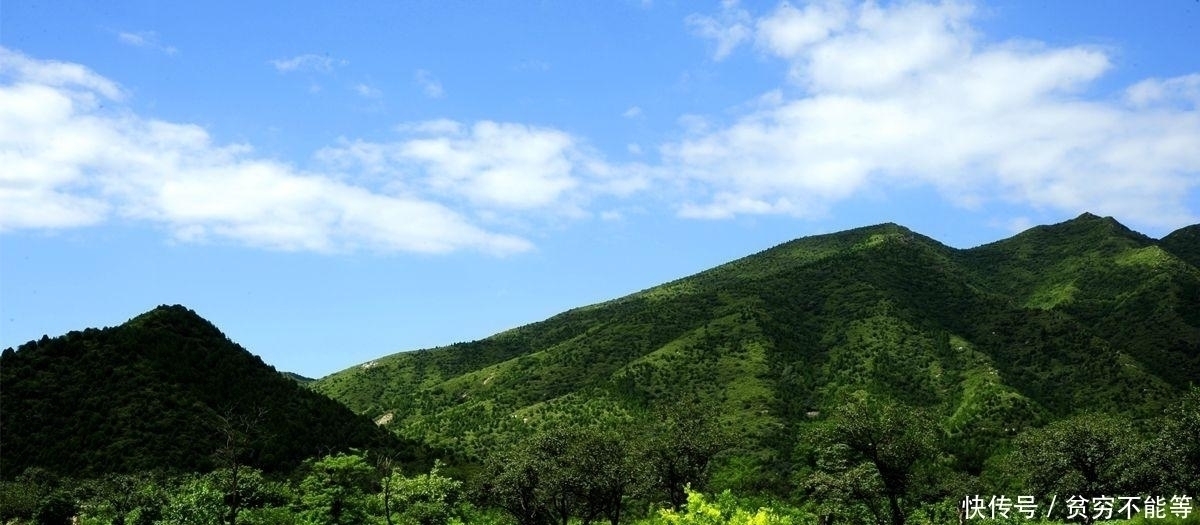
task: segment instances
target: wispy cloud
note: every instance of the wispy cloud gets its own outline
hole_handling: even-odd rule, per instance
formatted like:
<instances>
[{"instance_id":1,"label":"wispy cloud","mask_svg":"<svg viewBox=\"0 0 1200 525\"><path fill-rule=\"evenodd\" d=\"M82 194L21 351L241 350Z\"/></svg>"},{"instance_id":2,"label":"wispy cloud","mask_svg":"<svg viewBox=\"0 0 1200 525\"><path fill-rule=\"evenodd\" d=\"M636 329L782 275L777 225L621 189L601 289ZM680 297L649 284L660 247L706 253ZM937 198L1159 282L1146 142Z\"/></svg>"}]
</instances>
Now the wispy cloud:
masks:
<instances>
[{"instance_id":1,"label":"wispy cloud","mask_svg":"<svg viewBox=\"0 0 1200 525\"><path fill-rule=\"evenodd\" d=\"M239 144L219 145L200 126L143 118L126 109L114 112L100 108L118 103L122 92L117 85L83 66L34 59L0 47L0 164L0 231L66 228L100 224L116 218L154 223L165 227L177 239L190 242L221 240L274 249L331 252L350 250L441 252L470 249L503 254L531 249L531 244L521 237L487 230L454 209L427 196L401 189L391 191L346 174L304 170L289 164L257 156L251 147Z\"/></svg>"},{"instance_id":2,"label":"wispy cloud","mask_svg":"<svg viewBox=\"0 0 1200 525\"><path fill-rule=\"evenodd\" d=\"M269 61L272 66L281 73L300 72L331 73L335 67L347 65L348 61L341 59L336 59L327 55L309 54L303 54L288 58L282 58Z\"/></svg>"},{"instance_id":3,"label":"wispy cloud","mask_svg":"<svg viewBox=\"0 0 1200 525\"><path fill-rule=\"evenodd\" d=\"M752 37L753 33L751 17L748 11L739 7L736 2L722 2L722 8L717 15L706 15L694 14L687 17L685 21L694 34L714 41L716 45L713 55L715 60L722 60L731 54L735 48Z\"/></svg>"},{"instance_id":4,"label":"wispy cloud","mask_svg":"<svg viewBox=\"0 0 1200 525\"><path fill-rule=\"evenodd\" d=\"M629 119L632 119L640 117L643 115L643 111L641 107L637 106L632 106L622 113L622 116Z\"/></svg>"},{"instance_id":5,"label":"wispy cloud","mask_svg":"<svg viewBox=\"0 0 1200 525\"><path fill-rule=\"evenodd\" d=\"M359 83L354 86L353 89L357 94L365 98L378 98L382 96L382 91L376 87L363 83Z\"/></svg>"},{"instance_id":6,"label":"wispy cloud","mask_svg":"<svg viewBox=\"0 0 1200 525\"><path fill-rule=\"evenodd\" d=\"M426 96L430 98L442 98L445 94L442 84L432 73L421 68L414 73L414 79L421 88Z\"/></svg>"},{"instance_id":7,"label":"wispy cloud","mask_svg":"<svg viewBox=\"0 0 1200 525\"><path fill-rule=\"evenodd\" d=\"M117 33L117 37L120 42L135 47L150 49L169 55L175 55L178 51L176 47L163 44L160 40L158 34L154 31L149 31L127 32L122 31Z\"/></svg>"},{"instance_id":8,"label":"wispy cloud","mask_svg":"<svg viewBox=\"0 0 1200 525\"><path fill-rule=\"evenodd\" d=\"M669 170L692 182L692 194L679 209L683 216L714 218L767 213L820 216L835 203L872 191L910 184L931 185L954 204L969 207L995 201L1073 212L1085 209L1116 215L1144 225L1176 225L1195 221L1197 210L1187 197L1200 187L1200 75L1145 80L1130 87L1125 98L1088 94L1094 83L1113 67L1107 51L1086 46L1056 46L1034 42L984 42L972 24L974 7L960 2L855 3L833 0L796 7L786 4L753 19L729 5L718 16L693 16L691 24L699 34L718 41L718 59L749 43L762 54L782 61L788 68L789 95L766 96L726 124L694 129L688 136L663 147Z\"/></svg>"}]
</instances>

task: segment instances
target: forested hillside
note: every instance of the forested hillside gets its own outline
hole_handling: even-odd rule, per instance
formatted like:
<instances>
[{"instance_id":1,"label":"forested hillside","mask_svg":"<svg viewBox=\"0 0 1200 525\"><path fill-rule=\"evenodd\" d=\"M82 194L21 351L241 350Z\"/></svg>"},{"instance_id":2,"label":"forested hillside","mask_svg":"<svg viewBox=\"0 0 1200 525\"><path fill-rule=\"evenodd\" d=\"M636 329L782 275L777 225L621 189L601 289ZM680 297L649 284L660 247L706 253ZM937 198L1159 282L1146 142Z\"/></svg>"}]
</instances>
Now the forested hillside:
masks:
<instances>
[{"instance_id":1,"label":"forested hillside","mask_svg":"<svg viewBox=\"0 0 1200 525\"><path fill-rule=\"evenodd\" d=\"M291 470L308 457L354 447L389 447L403 450L410 461L424 454L419 447L407 445L377 428L369 419L354 414L338 403L305 389L225 337L217 328L183 306L160 306L117 327L78 331L4 350L0 366L0 440L0 476L9 480L34 466L60 475L84 476L152 470L182 472L205 471L239 462L269 471Z\"/></svg>"},{"instance_id":2,"label":"forested hillside","mask_svg":"<svg viewBox=\"0 0 1200 525\"><path fill-rule=\"evenodd\" d=\"M703 407L736 434L737 450L718 459L716 478L735 488L784 488L797 463L796 436L852 397L863 394L923 409L933 417L963 471L979 473L987 460L1021 431L1085 411L1113 413L1138 421L1157 416L1200 378L1200 270L1188 259L1197 247L1193 226L1158 241L1129 230L1113 219L1086 214L1065 223L1035 228L1009 239L968 250L953 249L898 225L888 224L795 240L751 256L622 298L570 311L478 341L387 356L319 380L313 387L370 417L386 416L396 433L478 458L505 440L562 424L623 424L673 406Z\"/></svg>"}]
</instances>

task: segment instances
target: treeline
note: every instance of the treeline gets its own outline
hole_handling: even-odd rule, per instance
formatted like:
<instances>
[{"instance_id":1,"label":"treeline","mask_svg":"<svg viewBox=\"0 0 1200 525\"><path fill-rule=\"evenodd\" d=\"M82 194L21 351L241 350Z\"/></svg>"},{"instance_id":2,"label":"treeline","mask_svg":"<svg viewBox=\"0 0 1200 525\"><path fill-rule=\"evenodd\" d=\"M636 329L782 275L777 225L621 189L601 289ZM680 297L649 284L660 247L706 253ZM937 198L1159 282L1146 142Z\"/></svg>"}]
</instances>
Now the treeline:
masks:
<instances>
[{"instance_id":1,"label":"treeline","mask_svg":"<svg viewBox=\"0 0 1200 525\"><path fill-rule=\"evenodd\" d=\"M825 418L814 422L795 437L798 461L790 467L788 490L781 494L711 494L709 474L714 463L739 461L731 433L714 425L715 418L677 414L649 423L610 427L550 427L492 451L484 464L435 465L429 472L405 471L394 454L380 451L350 451L310 459L288 475L270 474L228 458L222 468L205 473L167 475L159 473L115 474L84 480L60 478L45 470L32 469L0 485L0 522L7 524L63 524L77 516L83 524L146 525L324 524L435 525L450 523L504 523L516 525L758 523L903 525L961 523L968 518L961 504L965 496L1049 499L1095 501L1122 496L1142 497L1162 497L1174 504L1176 518L1200 491L1200 388L1193 388L1161 417L1138 427L1119 416L1087 413L1019 433L979 474L958 470L946 436L923 410L859 392ZM1081 522L1092 523L1099 509L1088 508ZM1002 523L1022 523L1016 512Z\"/></svg>"},{"instance_id":2,"label":"treeline","mask_svg":"<svg viewBox=\"0 0 1200 525\"><path fill-rule=\"evenodd\" d=\"M66 478L40 468L30 468L13 480L0 482L0 524L65 524L77 517L84 524L142 525L229 525L338 524L435 525L453 522L472 523L565 524L570 521L622 523L646 515L645 510L660 503L669 508L679 508L687 501L689 487L703 488L710 460L728 445L721 431L701 421L692 419L637 426L626 431L595 428L553 428L495 451L484 464L449 467L438 461L428 473L405 472L399 456L389 452L356 450L309 459L288 475L271 474L239 462L236 456L225 456L222 468L206 473L168 474L150 471L132 474L114 474L82 480ZM225 452L220 449L213 456L220 459Z\"/></svg>"},{"instance_id":3,"label":"treeline","mask_svg":"<svg viewBox=\"0 0 1200 525\"><path fill-rule=\"evenodd\" d=\"M272 477L253 467L223 468L204 474L165 475L160 473L116 474L88 480L59 479L41 469L31 469L14 481L0 483L0 522L8 524L65 524L70 523L128 525L210 525L355 524L431 524L446 523L456 511L462 483L441 474L436 466L428 473L407 476L399 469L390 467L390 462L367 453L342 453L308 460L289 477Z\"/></svg>"}]
</instances>

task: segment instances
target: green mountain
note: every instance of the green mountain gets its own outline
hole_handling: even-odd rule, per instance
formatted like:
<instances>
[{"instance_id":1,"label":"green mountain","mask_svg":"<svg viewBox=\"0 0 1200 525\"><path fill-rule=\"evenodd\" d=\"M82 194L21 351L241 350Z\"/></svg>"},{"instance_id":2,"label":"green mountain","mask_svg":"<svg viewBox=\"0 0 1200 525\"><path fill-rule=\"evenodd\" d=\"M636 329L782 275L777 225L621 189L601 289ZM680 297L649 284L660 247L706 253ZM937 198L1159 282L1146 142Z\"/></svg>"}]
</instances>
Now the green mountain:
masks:
<instances>
[{"instance_id":1,"label":"green mountain","mask_svg":"<svg viewBox=\"0 0 1200 525\"><path fill-rule=\"evenodd\" d=\"M1002 241L966 250L955 249L891 223L795 240L700 273L618 299L573 310L477 341L390 355L317 380L311 387L388 426L402 436L478 458L501 442L551 424L626 424L669 409L710 413L737 435L738 450L726 458L716 477L750 476L792 463L797 433L851 396L863 392L924 408L935 414L965 468L977 471L996 446L1023 429L1086 410L1101 410L1144 419L1157 414L1192 383L1200 382L1200 272L1193 256L1200 248L1193 226L1158 241L1129 230L1115 220L1086 214L1065 223L1038 227Z\"/></svg>"},{"instance_id":2,"label":"green mountain","mask_svg":"<svg viewBox=\"0 0 1200 525\"><path fill-rule=\"evenodd\" d=\"M63 475L84 476L151 470L204 471L234 459L269 471L291 469L310 456L353 447L391 447L404 450L403 457L413 459L420 455L420 448L405 445L366 418L354 414L337 402L300 386L236 344L208 322L183 306L161 306L114 328L80 330L6 349L0 358L0 477L10 479L31 467L40 467Z\"/></svg>"},{"instance_id":3,"label":"green mountain","mask_svg":"<svg viewBox=\"0 0 1200 525\"><path fill-rule=\"evenodd\" d=\"M1175 231L1163 238L1159 244L1162 248L1183 260L1188 262L1194 266L1200 267L1200 225L1191 225Z\"/></svg>"},{"instance_id":4,"label":"green mountain","mask_svg":"<svg viewBox=\"0 0 1200 525\"><path fill-rule=\"evenodd\" d=\"M280 372L281 375L298 383L302 385L306 385L316 380L293 372Z\"/></svg>"}]
</instances>

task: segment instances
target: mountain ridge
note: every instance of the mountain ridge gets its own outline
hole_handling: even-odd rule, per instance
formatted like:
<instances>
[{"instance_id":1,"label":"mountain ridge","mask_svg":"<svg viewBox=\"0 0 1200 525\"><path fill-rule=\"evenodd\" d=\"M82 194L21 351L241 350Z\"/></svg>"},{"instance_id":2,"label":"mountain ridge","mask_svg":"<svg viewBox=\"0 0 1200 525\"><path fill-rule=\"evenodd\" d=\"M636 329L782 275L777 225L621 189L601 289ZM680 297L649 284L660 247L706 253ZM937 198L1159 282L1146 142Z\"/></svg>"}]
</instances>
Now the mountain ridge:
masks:
<instances>
[{"instance_id":1,"label":"mountain ridge","mask_svg":"<svg viewBox=\"0 0 1200 525\"><path fill-rule=\"evenodd\" d=\"M683 403L708 406L739 430L749 456L784 458L791 452L772 444L805 425L808 413L821 413L860 390L933 409L946 433L961 437L962 454L977 468L990 451L969 449L1074 412L1079 405L1149 418L1200 374L1200 319L1190 312L1200 309L1200 270L1115 220L1086 214L1059 224L1033 228L1011 238L968 249L953 248L892 222L796 239L710 269L608 301L574 309L476 341L382 356L368 369L354 367L319 379L311 386L369 417L390 414L392 428L402 435L477 456L499 441L549 424L636 420L654 408Z\"/></svg>"},{"instance_id":2,"label":"mountain ridge","mask_svg":"<svg viewBox=\"0 0 1200 525\"><path fill-rule=\"evenodd\" d=\"M279 449L268 463L282 468L316 452L310 444L285 443L298 434L326 435L340 446L371 445L376 420L404 440L411 459L427 457L431 450L475 461L502 444L553 425L631 424L667 410L710 414L735 432L739 445L714 466L718 485L734 486L760 476L767 485L796 461L791 438L845 400L869 394L924 409L933 414L961 468L974 473L1015 433L1076 413L1079 407L1149 419L1191 384L1200 381L1200 269L1186 257L1200 250L1200 225L1184 227L1157 241L1127 228L1115 219L1086 214L1065 222L1031 228L1009 238L968 249L955 248L891 222L795 239L709 269L607 301L576 308L475 341L382 356L300 386L305 378L278 372L225 337L216 326L181 305L158 307L114 328L84 330L28 343L3 353L5 458L0 478L84 449L89 454L65 467L86 472L108 461L114 470L135 470L151 464L208 469L214 422L232 407L220 395L270 384L294 404L324 404L298 393L310 388L357 412L356 437L343 436L329 422L294 425L276 421L258 447ZM47 370L72 379L57 393L32 388L22 369ZM235 362L249 365L243 385L194 372ZM92 405L72 406L72 399L88 397L93 384L125 412ZM143 444L142 463L122 465L125 454L112 443ZM152 444L155 433L194 445L184 450ZM90 351L105 360L74 367L66 365ZM38 440L13 439L13 428L35 428ZM143 421L142 413L172 414L173 421ZM37 450L30 442L60 443L52 450ZM33 415L47 419L31 426L26 420ZM39 366L21 365L36 354Z\"/></svg>"}]
</instances>

